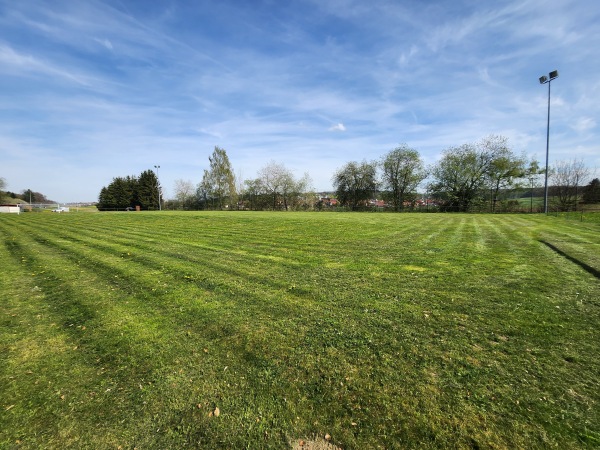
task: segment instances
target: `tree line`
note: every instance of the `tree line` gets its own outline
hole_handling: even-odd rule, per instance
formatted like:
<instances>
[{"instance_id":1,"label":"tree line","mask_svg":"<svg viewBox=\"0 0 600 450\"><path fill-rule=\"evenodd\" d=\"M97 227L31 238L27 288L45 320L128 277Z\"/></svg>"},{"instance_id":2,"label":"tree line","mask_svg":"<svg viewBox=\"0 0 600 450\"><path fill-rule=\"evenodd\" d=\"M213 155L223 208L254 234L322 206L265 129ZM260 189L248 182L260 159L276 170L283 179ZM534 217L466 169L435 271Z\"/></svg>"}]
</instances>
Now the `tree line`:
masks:
<instances>
[{"instance_id":1,"label":"tree line","mask_svg":"<svg viewBox=\"0 0 600 450\"><path fill-rule=\"evenodd\" d=\"M378 193L396 211L414 207L416 202L425 195L439 210L461 212L510 210L519 206L518 197L526 191L532 196L545 174L538 161L529 159L516 153L510 148L507 137L490 135L477 142L447 148L438 162L426 168L417 150L404 145L398 147L389 152L378 161L349 162L336 171L332 179L339 202L352 210L368 207L370 199ZM580 160L558 162L547 174L551 184L549 191L553 208L560 210L572 210L581 201L588 203L600 203L599 181L596 177L587 185L582 187L582 183L590 177L590 172Z\"/></svg>"},{"instance_id":2,"label":"tree line","mask_svg":"<svg viewBox=\"0 0 600 450\"><path fill-rule=\"evenodd\" d=\"M209 168L204 171L202 180L194 192L192 182L177 181L175 187L177 203L185 209L221 209L278 210L308 210L314 206L314 196L311 179L307 173L298 179L284 164L272 161L267 164L258 171L256 178L243 180L236 176L225 150L217 146L209 158Z\"/></svg>"},{"instance_id":3,"label":"tree line","mask_svg":"<svg viewBox=\"0 0 600 450\"><path fill-rule=\"evenodd\" d=\"M4 178L0 177L0 203L18 203L18 201L34 204L51 204L56 202L52 200L47 198L44 194L27 189L21 191L21 193L17 193L7 190L5 190L7 186L7 182Z\"/></svg>"},{"instance_id":4,"label":"tree line","mask_svg":"<svg viewBox=\"0 0 600 450\"><path fill-rule=\"evenodd\" d=\"M404 144L393 149L377 160L350 161L338 168L332 176L335 203L346 210L368 209L372 199L381 198L392 210L401 211L411 208L425 196L440 210L462 212L478 210L507 210L520 193L538 190L545 171L538 162L515 153L504 136L490 135L477 142L446 148L438 162L427 167L418 151ZM246 179L236 176L225 149L216 146L209 158L209 164L198 184L181 179L175 180L175 196L164 204L169 209L197 210L201 209L230 210L238 209L259 210L310 210L325 207L315 192L309 174L297 177L281 163L271 161L259 170L255 178ZM100 191L98 207L102 209L120 209L136 207L143 209L160 209L161 187L155 173L149 170L136 177L118 177ZM581 184L590 177L590 172L580 161L558 162L549 173L553 207L564 210L574 208L580 200L592 203L600 202L598 179L594 179L586 187Z\"/></svg>"}]
</instances>

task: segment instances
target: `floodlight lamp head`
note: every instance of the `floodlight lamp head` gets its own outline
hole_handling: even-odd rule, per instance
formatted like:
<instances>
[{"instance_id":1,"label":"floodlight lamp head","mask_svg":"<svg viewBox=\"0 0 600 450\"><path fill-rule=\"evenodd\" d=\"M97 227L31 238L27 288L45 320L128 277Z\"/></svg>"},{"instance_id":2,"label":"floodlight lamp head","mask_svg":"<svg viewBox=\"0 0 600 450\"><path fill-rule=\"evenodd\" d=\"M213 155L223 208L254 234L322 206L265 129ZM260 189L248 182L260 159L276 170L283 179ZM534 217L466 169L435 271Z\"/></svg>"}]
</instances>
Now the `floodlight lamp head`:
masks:
<instances>
[{"instance_id":1,"label":"floodlight lamp head","mask_svg":"<svg viewBox=\"0 0 600 450\"><path fill-rule=\"evenodd\" d=\"M544 83L548 82L548 77L544 76L541 76L539 79L540 84L546 84Z\"/></svg>"},{"instance_id":2,"label":"floodlight lamp head","mask_svg":"<svg viewBox=\"0 0 600 450\"><path fill-rule=\"evenodd\" d=\"M550 71L549 76L550 80L552 80L558 77L559 75L557 70L555 70L551 72Z\"/></svg>"}]
</instances>

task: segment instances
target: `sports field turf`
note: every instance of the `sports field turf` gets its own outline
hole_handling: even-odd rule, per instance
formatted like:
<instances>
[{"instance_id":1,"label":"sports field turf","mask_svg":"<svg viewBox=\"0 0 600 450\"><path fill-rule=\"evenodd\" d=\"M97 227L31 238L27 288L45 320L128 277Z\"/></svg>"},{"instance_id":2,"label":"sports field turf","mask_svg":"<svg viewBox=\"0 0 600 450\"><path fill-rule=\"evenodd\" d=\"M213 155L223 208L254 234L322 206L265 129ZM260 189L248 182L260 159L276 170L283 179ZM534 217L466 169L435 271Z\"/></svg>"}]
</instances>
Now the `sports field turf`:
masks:
<instances>
[{"instance_id":1,"label":"sports field turf","mask_svg":"<svg viewBox=\"0 0 600 450\"><path fill-rule=\"evenodd\" d=\"M162 212L138 213L0 214L0 448L166 449L171 448L290 448L299 442L325 438L342 449L399 448L596 448L600 446L600 223L540 215L198 212Z\"/></svg>"}]
</instances>

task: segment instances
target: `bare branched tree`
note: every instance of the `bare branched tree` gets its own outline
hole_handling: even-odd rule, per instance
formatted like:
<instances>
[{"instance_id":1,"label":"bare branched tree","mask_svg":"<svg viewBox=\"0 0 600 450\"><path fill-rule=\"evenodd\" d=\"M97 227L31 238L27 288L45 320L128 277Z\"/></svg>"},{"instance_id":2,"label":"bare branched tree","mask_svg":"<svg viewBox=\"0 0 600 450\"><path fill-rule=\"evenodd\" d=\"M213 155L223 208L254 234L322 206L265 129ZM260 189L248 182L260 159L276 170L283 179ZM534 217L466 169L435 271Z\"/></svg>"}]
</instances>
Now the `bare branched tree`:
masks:
<instances>
[{"instance_id":1,"label":"bare branched tree","mask_svg":"<svg viewBox=\"0 0 600 450\"><path fill-rule=\"evenodd\" d=\"M551 181L553 198L551 203L559 210L564 211L576 208L579 198L582 193L581 186L586 182L590 175L590 170L587 168L582 160L571 160L567 161L560 161L555 164L549 175Z\"/></svg>"},{"instance_id":2,"label":"bare branched tree","mask_svg":"<svg viewBox=\"0 0 600 450\"><path fill-rule=\"evenodd\" d=\"M183 209L189 209L191 205L190 204L193 198L194 198L195 190L194 184L190 180L176 179L174 185L175 197L179 205Z\"/></svg>"}]
</instances>

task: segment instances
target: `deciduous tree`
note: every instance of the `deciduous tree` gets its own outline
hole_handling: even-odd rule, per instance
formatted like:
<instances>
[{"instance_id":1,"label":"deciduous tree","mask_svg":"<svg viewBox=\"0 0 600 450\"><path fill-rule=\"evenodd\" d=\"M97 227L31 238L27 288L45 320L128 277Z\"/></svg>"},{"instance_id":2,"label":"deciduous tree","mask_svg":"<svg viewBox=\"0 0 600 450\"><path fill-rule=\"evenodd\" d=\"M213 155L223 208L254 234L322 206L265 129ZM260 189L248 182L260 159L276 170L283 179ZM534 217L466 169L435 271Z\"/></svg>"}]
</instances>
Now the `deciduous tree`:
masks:
<instances>
[{"instance_id":1,"label":"deciduous tree","mask_svg":"<svg viewBox=\"0 0 600 450\"><path fill-rule=\"evenodd\" d=\"M551 181L553 198L552 202L555 207L560 210L569 210L576 207L579 197L583 193L579 190L581 186L589 176L590 172L581 160L570 160L568 161L559 161L555 164L550 173L549 178Z\"/></svg>"},{"instance_id":2,"label":"deciduous tree","mask_svg":"<svg viewBox=\"0 0 600 450\"><path fill-rule=\"evenodd\" d=\"M508 147L506 138L492 135L475 144L464 144L459 147L452 147L444 151L442 158L433 168L431 172L433 179L429 186L430 191L439 198L444 199L446 205L449 209L457 211L468 211L474 204L484 201L486 191L492 190L492 195L497 195L499 190L508 186L517 178L524 175L524 163L521 159L516 157Z\"/></svg>"},{"instance_id":3,"label":"deciduous tree","mask_svg":"<svg viewBox=\"0 0 600 450\"><path fill-rule=\"evenodd\" d=\"M177 202L179 207L183 209L190 209L191 205L194 195L195 189L193 184L191 180L176 179L174 185L175 198Z\"/></svg>"},{"instance_id":4,"label":"deciduous tree","mask_svg":"<svg viewBox=\"0 0 600 450\"><path fill-rule=\"evenodd\" d=\"M27 189L22 191L20 198L27 202L34 203L55 203L49 199L43 194L39 192L32 191L31 189Z\"/></svg>"},{"instance_id":5,"label":"deciduous tree","mask_svg":"<svg viewBox=\"0 0 600 450\"><path fill-rule=\"evenodd\" d=\"M396 211L400 211L404 208L404 204L410 197L415 195L418 185L426 178L427 174L424 164L417 151L405 145L402 145L389 152L381 161L383 189L389 190L390 194L390 202Z\"/></svg>"},{"instance_id":6,"label":"deciduous tree","mask_svg":"<svg viewBox=\"0 0 600 450\"><path fill-rule=\"evenodd\" d=\"M251 210L263 209L264 205L262 204L265 203L270 204L270 201L262 202L264 195L265 191L260 178L255 178L257 179L244 180L245 206Z\"/></svg>"},{"instance_id":7,"label":"deciduous tree","mask_svg":"<svg viewBox=\"0 0 600 450\"><path fill-rule=\"evenodd\" d=\"M373 195L377 187L377 163L364 161L360 163L352 161L337 170L332 179L333 185L336 191L337 197L340 203L349 207L354 210L361 204L365 204Z\"/></svg>"},{"instance_id":8,"label":"deciduous tree","mask_svg":"<svg viewBox=\"0 0 600 450\"><path fill-rule=\"evenodd\" d=\"M235 204L237 201L235 175L225 149L216 146L212 154L209 158L209 169L204 171L203 179L199 187L205 201L211 199L219 209L223 209L227 204Z\"/></svg>"},{"instance_id":9,"label":"deciduous tree","mask_svg":"<svg viewBox=\"0 0 600 450\"><path fill-rule=\"evenodd\" d=\"M272 209L274 210L283 208L283 202L278 203L283 191L284 180L287 175L287 170L283 164L272 161L258 171L258 179L260 180L260 184L264 191L272 197Z\"/></svg>"},{"instance_id":10,"label":"deciduous tree","mask_svg":"<svg viewBox=\"0 0 600 450\"><path fill-rule=\"evenodd\" d=\"M489 162L483 155L479 154L475 146L471 144L464 144L459 147L451 147L444 151L442 158L431 170L433 181L430 185L429 190L436 197L443 199L445 206L451 210L460 211L467 211L472 205L476 199L478 194L485 185L486 172Z\"/></svg>"},{"instance_id":11,"label":"deciduous tree","mask_svg":"<svg viewBox=\"0 0 600 450\"><path fill-rule=\"evenodd\" d=\"M507 138L500 136L491 136L480 142L481 150L492 156L488 169L487 175L490 185L492 201L491 209L495 212L496 202L499 198L500 191L506 191L515 186L516 181L526 176L526 161L524 157L517 157L509 147Z\"/></svg>"},{"instance_id":12,"label":"deciduous tree","mask_svg":"<svg viewBox=\"0 0 600 450\"><path fill-rule=\"evenodd\" d=\"M311 182L307 173L301 179L296 179L291 170L287 169L284 164L272 161L258 171L258 179L247 186L254 191L260 190L271 198L271 206L273 210L282 210L297 209L301 202L303 195L309 190Z\"/></svg>"}]
</instances>

